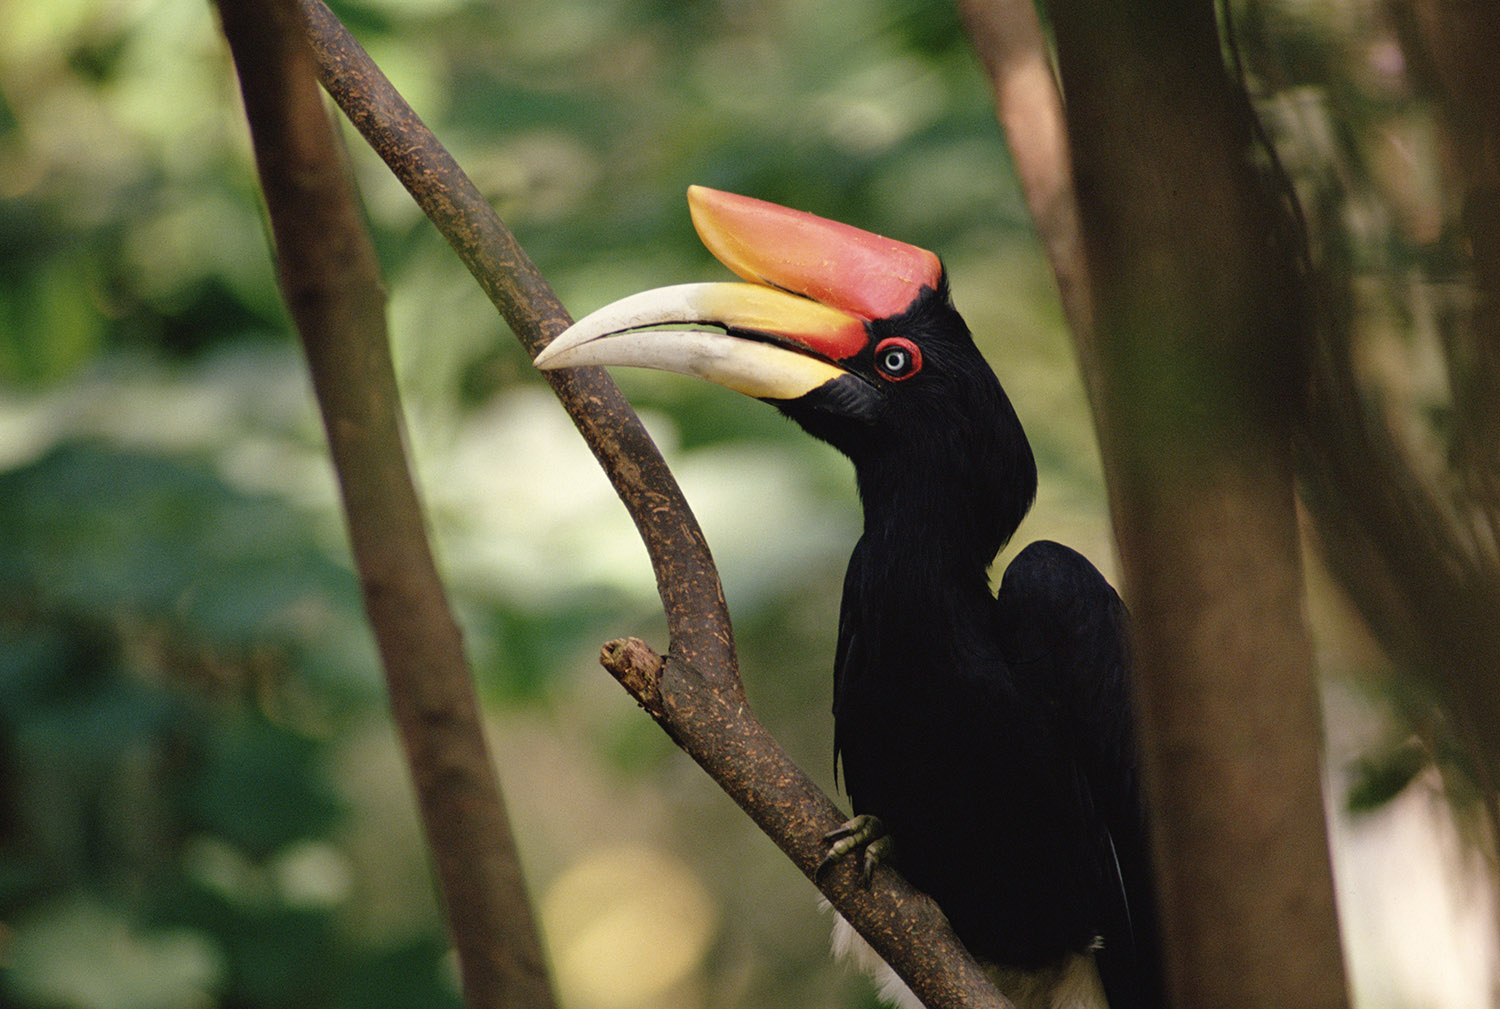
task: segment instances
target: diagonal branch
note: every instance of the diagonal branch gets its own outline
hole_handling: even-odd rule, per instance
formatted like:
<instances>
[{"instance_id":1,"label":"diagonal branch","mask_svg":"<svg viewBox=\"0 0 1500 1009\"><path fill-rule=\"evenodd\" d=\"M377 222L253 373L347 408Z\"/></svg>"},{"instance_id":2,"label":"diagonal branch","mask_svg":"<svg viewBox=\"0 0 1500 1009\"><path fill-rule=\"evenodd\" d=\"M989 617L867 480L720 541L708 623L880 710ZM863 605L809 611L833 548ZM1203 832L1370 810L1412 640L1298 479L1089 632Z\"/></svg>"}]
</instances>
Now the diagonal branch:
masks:
<instances>
[{"instance_id":1,"label":"diagonal branch","mask_svg":"<svg viewBox=\"0 0 1500 1009\"><path fill-rule=\"evenodd\" d=\"M836 806L793 762L748 709L739 675L731 628L717 573L699 527L665 462L617 388L600 368L547 372L546 377L630 512L650 555L669 625L672 652L664 659L639 642L611 643L601 660L684 751L698 762L810 879L827 850L820 838L843 819ZM323 85L434 222L493 301L529 353L534 354L570 323L556 296L469 179L320 0L301 0ZM935 904L892 871L881 869L870 889L860 886L853 866L829 872L820 884L824 893L932 1008L1008 1006L961 945Z\"/></svg>"},{"instance_id":2,"label":"diagonal branch","mask_svg":"<svg viewBox=\"0 0 1500 1009\"><path fill-rule=\"evenodd\" d=\"M1434 98L1432 116L1444 154L1436 159L1445 172L1444 182L1464 201L1445 237L1462 269L1450 266L1468 297L1442 339L1453 402L1449 486L1430 485L1404 452L1385 415L1375 409L1358 376L1359 320L1352 292L1356 266L1334 246L1322 252L1318 271L1319 342L1313 362L1309 417L1302 440L1304 495L1331 568L1389 655L1409 674L1426 681L1444 701L1477 759L1489 816L1500 822L1494 783L1500 780L1500 694L1494 690L1494 672L1500 661L1500 628L1492 616L1500 607L1500 571L1496 532L1500 524L1500 415L1495 392L1500 388L1500 179L1500 113L1485 87L1500 64L1500 26L1460 5L1422 3L1389 7L1411 73Z\"/></svg>"},{"instance_id":3,"label":"diagonal branch","mask_svg":"<svg viewBox=\"0 0 1500 1009\"><path fill-rule=\"evenodd\" d=\"M556 295L476 187L346 29L320 0L301 0L322 84L456 251L531 356L572 322ZM669 622L674 654L724 674L723 687L740 691L732 632L717 573L703 535L659 452L609 376L598 367L544 373L550 384L629 510L651 556Z\"/></svg>"},{"instance_id":4,"label":"diagonal branch","mask_svg":"<svg viewBox=\"0 0 1500 1009\"><path fill-rule=\"evenodd\" d=\"M425 534L423 515L405 458L399 398L386 333L383 288L374 251L361 219L335 133L323 107L295 0L220 0L221 21L237 68L274 239L281 289L302 338L344 501L353 553L386 675L393 715L401 732L461 969L466 1002L473 1009L550 1009L554 1000L491 759L459 632L446 600Z\"/></svg>"}]
</instances>

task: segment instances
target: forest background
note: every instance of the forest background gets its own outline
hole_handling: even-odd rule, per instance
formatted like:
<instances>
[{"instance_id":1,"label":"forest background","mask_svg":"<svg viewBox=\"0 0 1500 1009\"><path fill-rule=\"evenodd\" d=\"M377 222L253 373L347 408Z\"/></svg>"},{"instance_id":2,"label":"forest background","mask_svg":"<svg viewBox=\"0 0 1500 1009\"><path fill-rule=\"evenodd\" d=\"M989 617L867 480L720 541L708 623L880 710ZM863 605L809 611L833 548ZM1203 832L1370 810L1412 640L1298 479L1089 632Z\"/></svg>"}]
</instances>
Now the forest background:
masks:
<instances>
[{"instance_id":1,"label":"forest background","mask_svg":"<svg viewBox=\"0 0 1500 1009\"><path fill-rule=\"evenodd\" d=\"M279 299L238 96L212 6L198 0L7 0L0 9L0 983L14 1005L87 1007L457 1005L457 993L399 749L389 721L306 372ZM647 286L724 276L689 227L682 193L696 182L808 209L941 252L963 313L1018 407L1042 466L1041 496L1016 545L1047 536L1076 546L1112 576L1115 563L1089 412L1046 263L1033 235L982 73L951 7L904 0L741 2L366 0L332 5L485 192L575 315ZM403 190L350 131L352 158L387 278L392 332L418 478L493 730L492 742L563 1005L575 1008L871 1004L868 985L827 958L826 923L806 882L596 666L598 643L625 634L665 640L649 564L623 509L504 324ZM1487 1006L1495 933L1469 815L1450 816L1450 787L1409 744L1429 701L1389 671L1330 581L1313 570L1311 604L1323 677L1330 795L1345 935L1357 995L1366 1006ZM671 375L618 375L682 482L720 563L752 703L798 761L833 795L829 675L842 567L860 524L848 464L757 404ZM1373 260L1422 223L1422 119L1365 4L1273 7L1246 34L1286 67L1307 106L1386 138L1361 150L1398 200L1392 222L1364 222ZM1430 334L1394 326L1373 360L1387 393L1425 424L1445 394Z\"/></svg>"}]
</instances>

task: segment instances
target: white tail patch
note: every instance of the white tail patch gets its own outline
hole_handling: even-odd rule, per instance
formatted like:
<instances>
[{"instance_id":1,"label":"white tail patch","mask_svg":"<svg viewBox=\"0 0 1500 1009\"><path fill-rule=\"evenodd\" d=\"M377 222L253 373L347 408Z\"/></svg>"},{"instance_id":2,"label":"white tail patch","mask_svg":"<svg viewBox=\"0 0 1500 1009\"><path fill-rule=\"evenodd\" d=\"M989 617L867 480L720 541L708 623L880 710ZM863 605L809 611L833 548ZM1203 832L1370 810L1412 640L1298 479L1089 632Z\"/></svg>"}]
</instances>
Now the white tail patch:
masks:
<instances>
[{"instance_id":1,"label":"white tail patch","mask_svg":"<svg viewBox=\"0 0 1500 1009\"><path fill-rule=\"evenodd\" d=\"M1003 967L981 962L985 971L1017 1009L1109 1009L1093 952L1070 954L1060 963L1036 970ZM879 998L897 1009L923 1009L923 1004L893 970L839 913L833 911L832 948L835 959L849 961L872 978L877 987ZM819 908L831 912L831 904L821 899Z\"/></svg>"},{"instance_id":2,"label":"white tail patch","mask_svg":"<svg viewBox=\"0 0 1500 1009\"><path fill-rule=\"evenodd\" d=\"M875 982L880 1000L898 1009L923 1009L923 1004L895 972L841 914L833 910L827 900L820 900L820 909L832 912L834 919L831 945L835 959L851 962Z\"/></svg>"}]
</instances>

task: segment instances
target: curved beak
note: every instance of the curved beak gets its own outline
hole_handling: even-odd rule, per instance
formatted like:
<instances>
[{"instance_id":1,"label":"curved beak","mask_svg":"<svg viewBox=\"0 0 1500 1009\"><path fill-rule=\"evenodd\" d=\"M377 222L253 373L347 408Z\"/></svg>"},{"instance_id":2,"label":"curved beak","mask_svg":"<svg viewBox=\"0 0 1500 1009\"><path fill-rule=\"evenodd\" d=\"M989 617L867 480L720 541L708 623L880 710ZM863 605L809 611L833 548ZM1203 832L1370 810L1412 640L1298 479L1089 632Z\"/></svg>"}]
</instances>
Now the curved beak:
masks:
<instances>
[{"instance_id":1,"label":"curved beak","mask_svg":"<svg viewBox=\"0 0 1500 1009\"><path fill-rule=\"evenodd\" d=\"M776 289L749 284L709 283L680 285L651 290L624 298L588 315L563 332L536 357L535 365L542 370L583 365L620 365L650 368L695 376L759 399L795 399L847 373L831 361L857 354L867 342L863 322L846 313ZM714 330L677 329L687 325L711 326Z\"/></svg>"},{"instance_id":2,"label":"curved beak","mask_svg":"<svg viewBox=\"0 0 1500 1009\"><path fill-rule=\"evenodd\" d=\"M937 288L942 268L933 253L821 218L761 201L694 186L688 192L694 224L709 251L750 283L687 284L650 290L619 300L579 320L538 354L534 364L542 369L590 365L622 365L651 368L696 376L759 399L795 400L849 374L848 365L870 346L866 322L903 311L928 287Z\"/></svg>"}]
</instances>

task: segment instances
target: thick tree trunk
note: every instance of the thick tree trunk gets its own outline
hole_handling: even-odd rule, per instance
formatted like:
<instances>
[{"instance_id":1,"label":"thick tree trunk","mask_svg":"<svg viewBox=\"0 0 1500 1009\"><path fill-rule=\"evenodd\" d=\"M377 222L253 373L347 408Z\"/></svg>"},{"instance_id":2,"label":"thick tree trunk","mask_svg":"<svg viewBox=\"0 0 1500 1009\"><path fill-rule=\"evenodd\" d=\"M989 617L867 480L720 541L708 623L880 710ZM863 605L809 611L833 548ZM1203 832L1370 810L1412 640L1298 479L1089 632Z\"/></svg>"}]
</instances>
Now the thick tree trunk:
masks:
<instances>
[{"instance_id":1,"label":"thick tree trunk","mask_svg":"<svg viewBox=\"0 0 1500 1009\"><path fill-rule=\"evenodd\" d=\"M1051 4L1094 309L1094 337L1080 352L1090 373L1127 596L1135 621L1143 743L1155 833L1172 1002L1181 1007L1339 1009L1347 1003L1320 789L1319 716L1302 605L1302 577L1295 517L1291 438L1302 386L1299 359L1304 333L1293 263L1274 207L1251 166L1252 134L1248 106L1223 69L1213 7L1206 2L1092 4L1068 0Z\"/></svg>"}]
</instances>

